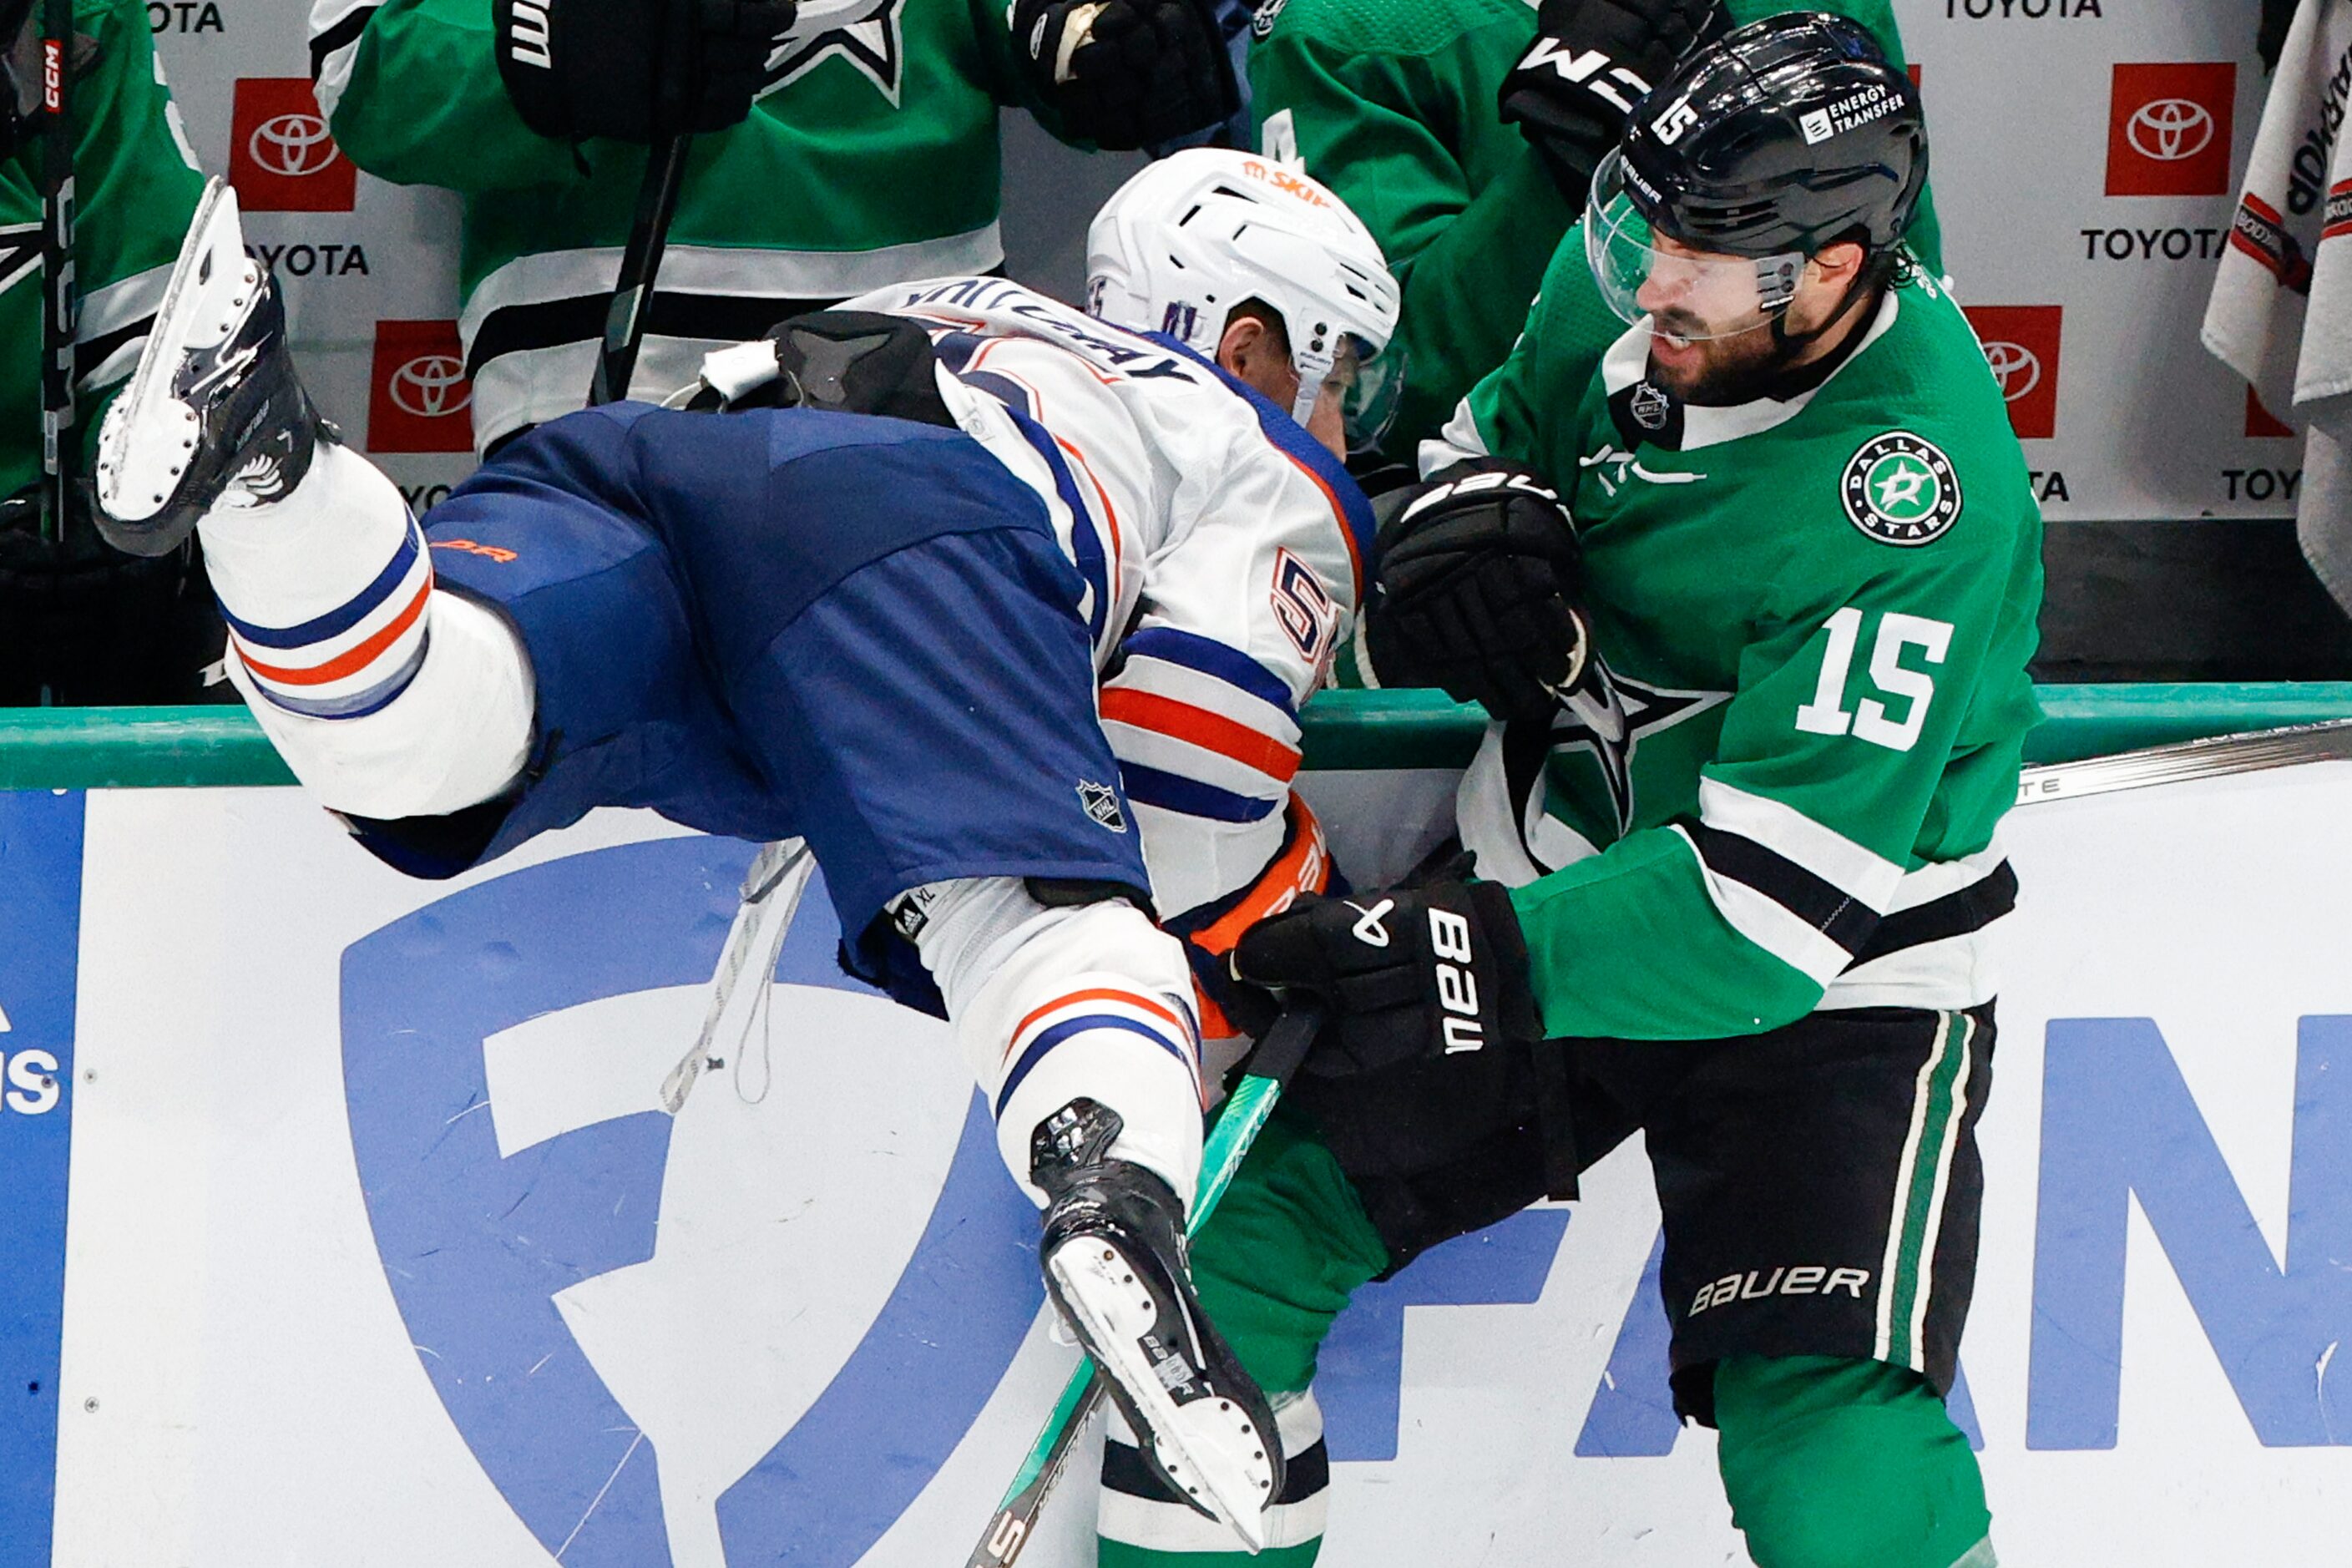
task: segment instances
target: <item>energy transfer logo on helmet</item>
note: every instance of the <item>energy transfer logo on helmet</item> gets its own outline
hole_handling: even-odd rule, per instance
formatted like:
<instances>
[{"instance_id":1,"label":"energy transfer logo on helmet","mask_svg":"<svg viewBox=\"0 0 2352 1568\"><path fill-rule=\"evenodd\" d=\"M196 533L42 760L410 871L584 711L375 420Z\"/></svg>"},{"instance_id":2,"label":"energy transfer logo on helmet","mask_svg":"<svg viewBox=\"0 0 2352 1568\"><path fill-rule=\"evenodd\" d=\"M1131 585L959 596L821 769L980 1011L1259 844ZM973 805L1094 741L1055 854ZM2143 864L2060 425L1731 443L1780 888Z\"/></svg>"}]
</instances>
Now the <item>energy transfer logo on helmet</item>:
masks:
<instances>
[{"instance_id":1,"label":"energy transfer logo on helmet","mask_svg":"<svg viewBox=\"0 0 2352 1568\"><path fill-rule=\"evenodd\" d=\"M1961 489L1950 460L1938 447L1912 433L1898 431L1878 436L1862 445L1844 468L1841 484L1841 499L1849 520L1864 533L1885 543L1906 547L1927 544L1948 531L1962 510Z\"/></svg>"}]
</instances>

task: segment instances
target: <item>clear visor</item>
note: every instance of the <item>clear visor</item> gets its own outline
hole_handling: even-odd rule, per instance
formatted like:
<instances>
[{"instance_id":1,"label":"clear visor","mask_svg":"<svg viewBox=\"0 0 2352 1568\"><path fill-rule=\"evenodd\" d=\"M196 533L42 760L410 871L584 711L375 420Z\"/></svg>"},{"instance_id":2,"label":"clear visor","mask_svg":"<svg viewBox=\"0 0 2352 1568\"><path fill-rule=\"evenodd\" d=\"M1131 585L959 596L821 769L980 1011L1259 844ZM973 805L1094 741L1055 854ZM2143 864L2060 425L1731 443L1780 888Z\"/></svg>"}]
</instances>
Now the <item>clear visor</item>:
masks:
<instances>
[{"instance_id":1,"label":"clear visor","mask_svg":"<svg viewBox=\"0 0 2352 1568\"><path fill-rule=\"evenodd\" d=\"M1805 257L1794 251L1755 259L1695 252L1664 235L1654 235L1628 193L1622 151L1612 150L1601 162L1591 183L1583 225L1588 263L1605 302L1619 318L1633 324L1647 321L1660 337L1685 342L1727 338L1761 329L1787 310L1802 273Z\"/></svg>"},{"instance_id":2,"label":"clear visor","mask_svg":"<svg viewBox=\"0 0 2352 1568\"><path fill-rule=\"evenodd\" d=\"M1318 366L1310 355L1299 354L1296 362L1300 376L1299 407L1295 414L1303 426L1324 392L1337 395L1349 452L1365 451L1376 446L1393 424L1405 385L1404 349L1399 342L1379 350L1357 333L1342 333L1328 363Z\"/></svg>"}]
</instances>

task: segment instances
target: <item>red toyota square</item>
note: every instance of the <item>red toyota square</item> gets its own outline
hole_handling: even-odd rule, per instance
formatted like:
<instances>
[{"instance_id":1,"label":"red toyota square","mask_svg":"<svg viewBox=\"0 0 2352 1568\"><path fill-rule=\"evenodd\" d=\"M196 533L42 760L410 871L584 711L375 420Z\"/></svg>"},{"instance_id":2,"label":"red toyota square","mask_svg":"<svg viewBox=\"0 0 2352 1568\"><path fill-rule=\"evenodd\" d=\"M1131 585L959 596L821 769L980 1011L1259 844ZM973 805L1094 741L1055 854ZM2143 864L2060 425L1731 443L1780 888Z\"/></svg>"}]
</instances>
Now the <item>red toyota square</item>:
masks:
<instances>
[{"instance_id":1,"label":"red toyota square","mask_svg":"<svg viewBox=\"0 0 2352 1568\"><path fill-rule=\"evenodd\" d=\"M367 448L372 453L445 453L471 451L470 389L455 321L379 321L372 373Z\"/></svg>"},{"instance_id":2,"label":"red toyota square","mask_svg":"<svg viewBox=\"0 0 2352 1568\"><path fill-rule=\"evenodd\" d=\"M2215 195L2228 194L2231 170L2235 63L2118 64L2113 68L2106 179L2107 195Z\"/></svg>"},{"instance_id":3,"label":"red toyota square","mask_svg":"<svg viewBox=\"0 0 2352 1568\"><path fill-rule=\"evenodd\" d=\"M2262 402L2254 387L2251 384L2246 387L2244 433L2248 437L2267 438L2292 438L2299 434L2295 429L2273 415Z\"/></svg>"},{"instance_id":4,"label":"red toyota square","mask_svg":"<svg viewBox=\"0 0 2352 1568\"><path fill-rule=\"evenodd\" d=\"M2055 305L1967 307L1965 311L1981 343L1989 365L2004 395L2014 432L2020 438L2047 438L2054 437L2061 349L2063 308Z\"/></svg>"},{"instance_id":5,"label":"red toyota square","mask_svg":"<svg viewBox=\"0 0 2352 1568\"><path fill-rule=\"evenodd\" d=\"M355 205L356 169L333 143L307 78L237 79L234 91L229 176L244 209L257 211L349 212Z\"/></svg>"}]
</instances>

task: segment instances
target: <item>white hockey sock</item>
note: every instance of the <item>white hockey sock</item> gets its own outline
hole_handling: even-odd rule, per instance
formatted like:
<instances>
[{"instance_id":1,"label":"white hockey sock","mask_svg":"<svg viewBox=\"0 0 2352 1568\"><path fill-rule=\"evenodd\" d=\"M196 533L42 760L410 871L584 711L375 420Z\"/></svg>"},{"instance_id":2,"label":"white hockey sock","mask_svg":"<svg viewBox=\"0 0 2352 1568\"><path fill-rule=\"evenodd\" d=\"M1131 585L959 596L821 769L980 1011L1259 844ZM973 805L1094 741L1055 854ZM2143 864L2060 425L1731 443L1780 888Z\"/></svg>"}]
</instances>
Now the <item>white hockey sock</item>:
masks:
<instances>
[{"instance_id":1,"label":"white hockey sock","mask_svg":"<svg viewBox=\"0 0 2352 1568\"><path fill-rule=\"evenodd\" d=\"M217 507L198 524L209 577L229 624L229 674L296 774L329 806L378 818L441 814L491 798L511 783L527 755L533 710L529 661L514 635L494 613L434 588L430 551L395 486L363 458L342 446L321 442L302 481L283 500L259 506Z\"/></svg>"},{"instance_id":2,"label":"white hockey sock","mask_svg":"<svg viewBox=\"0 0 2352 1568\"><path fill-rule=\"evenodd\" d=\"M1119 1113L1125 1127L1108 1152L1155 1171L1189 1207L1198 1181L1202 1137L1198 1028L1192 1011L1190 974L1179 944L1123 900L1056 909L1038 903L1017 878L985 878L931 884L912 893L926 919L914 940L945 997L961 1043L996 1114L1001 1154L1017 1181L1041 1204L1045 1195L1029 1182L1030 1139L1037 1123L1075 1098L1087 1097Z\"/></svg>"}]
</instances>

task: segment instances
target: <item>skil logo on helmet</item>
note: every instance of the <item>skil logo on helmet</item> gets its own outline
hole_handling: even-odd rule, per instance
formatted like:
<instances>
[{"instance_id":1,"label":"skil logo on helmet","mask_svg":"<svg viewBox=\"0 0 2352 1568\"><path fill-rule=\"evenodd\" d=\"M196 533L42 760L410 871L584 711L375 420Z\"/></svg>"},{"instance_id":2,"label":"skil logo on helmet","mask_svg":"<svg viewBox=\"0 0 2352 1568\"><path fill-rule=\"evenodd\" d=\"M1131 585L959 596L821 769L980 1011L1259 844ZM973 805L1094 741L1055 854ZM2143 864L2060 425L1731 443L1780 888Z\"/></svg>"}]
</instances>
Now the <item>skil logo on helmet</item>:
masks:
<instances>
[{"instance_id":1,"label":"skil logo on helmet","mask_svg":"<svg viewBox=\"0 0 2352 1568\"><path fill-rule=\"evenodd\" d=\"M2236 73L2234 62L2117 65L2113 68L2105 192L2110 196L2224 195L2229 185Z\"/></svg>"},{"instance_id":2,"label":"skil logo on helmet","mask_svg":"<svg viewBox=\"0 0 2352 1568\"><path fill-rule=\"evenodd\" d=\"M1982 346L1990 371L2002 393L2014 433L2022 439L2045 439L2054 437L2063 308L2053 305L1967 307L1965 312Z\"/></svg>"},{"instance_id":3,"label":"skil logo on helmet","mask_svg":"<svg viewBox=\"0 0 2352 1568\"><path fill-rule=\"evenodd\" d=\"M246 211L349 212L355 205L356 171L333 142L307 79L238 79L234 87L229 177Z\"/></svg>"},{"instance_id":4,"label":"skil logo on helmet","mask_svg":"<svg viewBox=\"0 0 2352 1568\"><path fill-rule=\"evenodd\" d=\"M1962 503L1959 484L1948 458L1935 445L1909 432L1895 431L1876 437L1860 447L1845 467L1840 489L1849 520L1864 533L1885 543L1907 547L1926 544L1948 531L1960 512Z\"/></svg>"},{"instance_id":5,"label":"skil logo on helmet","mask_svg":"<svg viewBox=\"0 0 2352 1568\"><path fill-rule=\"evenodd\" d=\"M455 321L379 321L373 353L367 447L373 453L467 452L473 445L470 391Z\"/></svg>"},{"instance_id":6,"label":"skil logo on helmet","mask_svg":"<svg viewBox=\"0 0 2352 1568\"><path fill-rule=\"evenodd\" d=\"M1242 168L1247 176L1272 185L1285 194L1315 206L1327 206L1330 205L1318 187L1292 170L1254 159L1244 160Z\"/></svg>"}]
</instances>

